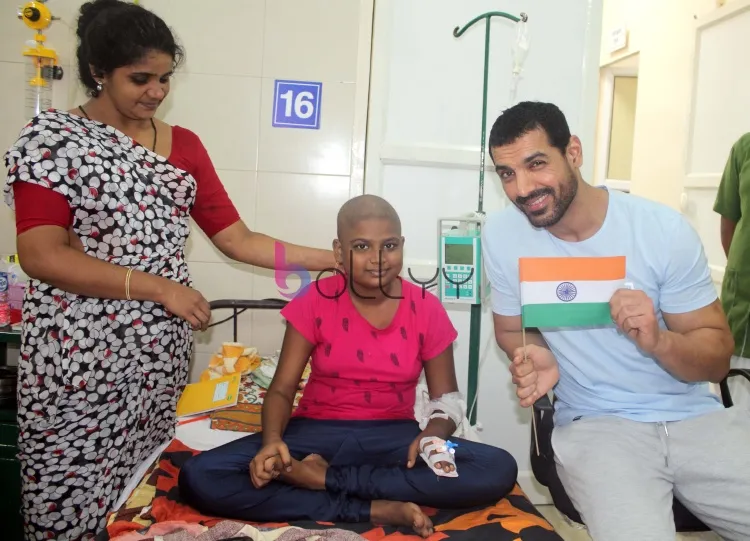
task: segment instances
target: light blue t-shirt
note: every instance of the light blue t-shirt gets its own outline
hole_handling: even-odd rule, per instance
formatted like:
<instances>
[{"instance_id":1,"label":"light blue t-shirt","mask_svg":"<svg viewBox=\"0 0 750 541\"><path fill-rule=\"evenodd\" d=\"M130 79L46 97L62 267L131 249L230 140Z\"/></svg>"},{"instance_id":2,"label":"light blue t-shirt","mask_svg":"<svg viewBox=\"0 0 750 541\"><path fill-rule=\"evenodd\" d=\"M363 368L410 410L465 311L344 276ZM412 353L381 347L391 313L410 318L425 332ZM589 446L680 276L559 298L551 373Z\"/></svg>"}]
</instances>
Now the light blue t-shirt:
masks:
<instances>
[{"instance_id":1,"label":"light blue t-shirt","mask_svg":"<svg viewBox=\"0 0 750 541\"><path fill-rule=\"evenodd\" d=\"M484 228L482 241L484 262L492 288L493 312L505 316L518 316L521 312L518 259L522 257L591 257L626 256L626 281L647 294L653 302L660 325L666 328L661 311L668 313L684 313L704 307L718 299L700 239L690 224L677 212L659 203L617 191L609 191L609 202L606 217L600 230L590 238L580 242L568 242L557 238L546 230L533 227L523 213L513 206L490 216ZM688 383L678 380L664 369L654 357L644 355L632 340L618 330L614 324L605 327L540 330L559 364L560 379L554 390L556 398L555 424L562 425L581 417L601 415L614 415L645 422L677 421L721 408L722 404L706 383Z\"/></svg>"}]
</instances>

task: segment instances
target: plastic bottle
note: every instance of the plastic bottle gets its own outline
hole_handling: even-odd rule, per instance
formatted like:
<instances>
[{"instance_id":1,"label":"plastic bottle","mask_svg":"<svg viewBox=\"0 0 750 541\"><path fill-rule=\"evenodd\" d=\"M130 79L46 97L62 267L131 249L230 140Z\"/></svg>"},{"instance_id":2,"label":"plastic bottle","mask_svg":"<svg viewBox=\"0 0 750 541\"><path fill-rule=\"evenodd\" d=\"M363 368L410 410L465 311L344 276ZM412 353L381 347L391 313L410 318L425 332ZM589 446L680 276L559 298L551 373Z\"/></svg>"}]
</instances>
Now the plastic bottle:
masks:
<instances>
[{"instance_id":1,"label":"plastic bottle","mask_svg":"<svg viewBox=\"0 0 750 541\"><path fill-rule=\"evenodd\" d=\"M3 260L0 264L0 327L5 327L10 325L11 320L10 315L9 292L9 276L8 276L6 263Z\"/></svg>"},{"instance_id":2,"label":"plastic bottle","mask_svg":"<svg viewBox=\"0 0 750 541\"><path fill-rule=\"evenodd\" d=\"M10 307L10 325L15 326L21 324L23 301L29 278L23 271L18 261L18 255L13 255L8 258L8 266L6 270L9 284L8 289L8 300Z\"/></svg>"},{"instance_id":3,"label":"plastic bottle","mask_svg":"<svg viewBox=\"0 0 750 541\"><path fill-rule=\"evenodd\" d=\"M26 85L25 108L25 115L29 120L51 107L52 103L51 70L47 67L48 61L42 57L31 55L27 57L26 68ZM31 50L35 50L39 49L38 44L33 40L26 41L27 47Z\"/></svg>"}]
</instances>

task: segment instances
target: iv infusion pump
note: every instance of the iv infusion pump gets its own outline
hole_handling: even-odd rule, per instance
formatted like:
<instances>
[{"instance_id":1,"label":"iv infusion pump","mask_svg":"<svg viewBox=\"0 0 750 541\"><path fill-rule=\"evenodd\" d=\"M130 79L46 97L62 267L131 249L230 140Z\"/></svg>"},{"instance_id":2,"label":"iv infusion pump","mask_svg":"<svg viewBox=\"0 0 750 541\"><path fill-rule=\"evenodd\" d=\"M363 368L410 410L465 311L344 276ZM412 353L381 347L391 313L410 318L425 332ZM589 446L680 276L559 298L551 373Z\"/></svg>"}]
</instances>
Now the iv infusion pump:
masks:
<instances>
[{"instance_id":1,"label":"iv infusion pump","mask_svg":"<svg viewBox=\"0 0 750 541\"><path fill-rule=\"evenodd\" d=\"M447 218L439 219L439 271L438 276L439 298L444 304L481 304L483 290L486 288L481 253L481 227L483 218Z\"/></svg>"}]
</instances>

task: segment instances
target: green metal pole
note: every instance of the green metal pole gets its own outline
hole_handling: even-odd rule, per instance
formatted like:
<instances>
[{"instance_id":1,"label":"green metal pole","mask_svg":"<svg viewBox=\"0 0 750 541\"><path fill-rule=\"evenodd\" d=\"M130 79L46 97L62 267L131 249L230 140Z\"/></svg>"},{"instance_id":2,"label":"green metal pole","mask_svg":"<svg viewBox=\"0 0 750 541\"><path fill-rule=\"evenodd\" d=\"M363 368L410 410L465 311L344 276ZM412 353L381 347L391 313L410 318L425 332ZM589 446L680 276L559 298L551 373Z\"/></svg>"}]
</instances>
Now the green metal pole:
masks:
<instances>
[{"instance_id":1,"label":"green metal pole","mask_svg":"<svg viewBox=\"0 0 750 541\"><path fill-rule=\"evenodd\" d=\"M477 212L483 213L483 199L485 168L485 159L486 153L485 149L486 137L486 120L487 112L488 90L489 62L491 29L490 20L488 16L486 26L484 61L483 98L482 109L481 139L480 150L480 173Z\"/></svg>"},{"instance_id":2,"label":"green metal pole","mask_svg":"<svg viewBox=\"0 0 750 541\"><path fill-rule=\"evenodd\" d=\"M489 64L491 28L490 23L492 17L500 17L508 19L516 23L527 20L527 16L522 13L520 18L504 12L488 12L474 18L462 28L456 27L453 32L454 36L458 38L469 28L482 19L486 20L486 25L484 59L483 100L481 126L480 169L478 201L477 212L483 213L483 198L484 192L486 127L488 92ZM475 403L478 386L481 328L481 304L472 304L470 314L469 372L468 377L468 405L470 409L469 421L471 425L476 425L477 411L478 407Z\"/></svg>"},{"instance_id":3,"label":"green metal pole","mask_svg":"<svg viewBox=\"0 0 750 541\"><path fill-rule=\"evenodd\" d=\"M474 403L477 396L478 384L480 348L481 324L481 304L472 304L470 314L470 333L469 356L468 393L468 404L471 409L469 422L472 426L476 424L478 405Z\"/></svg>"},{"instance_id":4,"label":"green metal pole","mask_svg":"<svg viewBox=\"0 0 750 541\"><path fill-rule=\"evenodd\" d=\"M483 213L483 200L484 186L485 164L486 125L488 92L489 64L491 28L490 24L492 17L500 17L505 18L517 23L523 20L527 20L527 16L523 14L519 17L503 12L489 12L478 16L473 19L462 28L456 27L453 32L454 37L460 37L472 26L480 20L486 20L485 44L484 55L483 90L483 96L481 126L480 169L478 204L477 212Z\"/></svg>"}]
</instances>

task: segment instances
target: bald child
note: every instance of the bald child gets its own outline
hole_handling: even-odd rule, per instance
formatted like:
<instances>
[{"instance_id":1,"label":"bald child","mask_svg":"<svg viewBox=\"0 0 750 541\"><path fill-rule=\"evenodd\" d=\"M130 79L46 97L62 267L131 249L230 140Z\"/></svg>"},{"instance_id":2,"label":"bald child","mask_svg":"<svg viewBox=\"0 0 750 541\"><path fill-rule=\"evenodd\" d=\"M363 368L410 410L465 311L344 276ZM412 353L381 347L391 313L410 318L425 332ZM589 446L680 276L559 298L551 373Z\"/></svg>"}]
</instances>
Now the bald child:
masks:
<instances>
[{"instance_id":1,"label":"bald child","mask_svg":"<svg viewBox=\"0 0 750 541\"><path fill-rule=\"evenodd\" d=\"M402 278L404 239L398 214L388 202L378 196L366 195L351 199L341 207L337 219L337 237L332 243L338 267L336 275L317 280L300 293L282 310L287 325L277 370L263 402L262 431L192 458L182 468L179 481L181 493L191 505L206 514L247 521L280 522L303 520L334 522L366 522L407 527L425 538L433 533L433 524L419 507L464 508L494 504L514 487L518 468L510 454L498 448L451 437L464 417L454 369L453 344L458 335L438 298ZM425 419L415 419L416 387L423 370L431 397L430 412ZM311 376L296 411L292 405L307 359L311 359Z\"/></svg>"}]
</instances>

